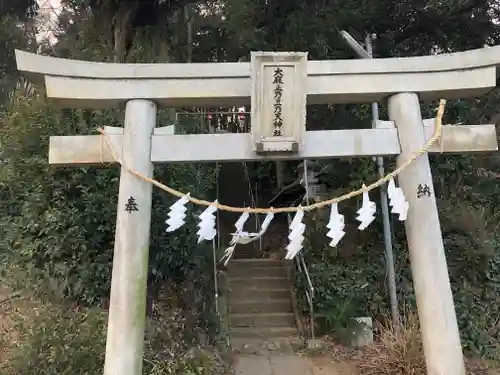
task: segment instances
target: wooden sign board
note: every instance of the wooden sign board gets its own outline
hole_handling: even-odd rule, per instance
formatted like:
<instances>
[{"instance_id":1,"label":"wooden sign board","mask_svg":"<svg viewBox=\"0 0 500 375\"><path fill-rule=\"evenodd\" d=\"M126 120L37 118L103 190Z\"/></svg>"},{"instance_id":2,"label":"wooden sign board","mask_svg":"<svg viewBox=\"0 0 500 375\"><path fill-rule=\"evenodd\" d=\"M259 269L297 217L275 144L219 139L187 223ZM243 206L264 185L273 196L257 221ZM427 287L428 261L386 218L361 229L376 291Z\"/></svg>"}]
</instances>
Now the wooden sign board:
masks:
<instances>
[{"instance_id":1,"label":"wooden sign board","mask_svg":"<svg viewBox=\"0 0 500 375\"><path fill-rule=\"evenodd\" d=\"M252 94L251 99L251 126L254 145L256 153L283 152L298 152L300 147L306 123L306 91L307 69L307 53L283 52L252 52L251 59Z\"/></svg>"}]
</instances>

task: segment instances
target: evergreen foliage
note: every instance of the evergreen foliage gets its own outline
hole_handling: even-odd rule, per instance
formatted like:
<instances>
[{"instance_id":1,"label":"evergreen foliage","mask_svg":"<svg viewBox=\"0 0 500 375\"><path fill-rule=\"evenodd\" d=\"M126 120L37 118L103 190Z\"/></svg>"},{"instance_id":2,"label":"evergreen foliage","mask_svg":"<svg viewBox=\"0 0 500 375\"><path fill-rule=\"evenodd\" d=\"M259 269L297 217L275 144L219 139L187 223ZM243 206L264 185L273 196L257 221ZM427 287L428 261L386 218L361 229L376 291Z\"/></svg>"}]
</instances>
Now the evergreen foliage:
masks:
<instances>
[{"instance_id":1,"label":"evergreen foliage","mask_svg":"<svg viewBox=\"0 0 500 375\"><path fill-rule=\"evenodd\" d=\"M109 28L114 19L125 12L119 2L67 0L60 15L56 46L42 45L42 52L56 56L97 61L125 60L132 62L184 61L189 57L194 61L248 61L251 50L308 51L311 59L355 58L337 32L344 28L361 42L367 33L376 33L375 57L412 56L479 48L499 43L498 6L495 2L458 0L378 1L355 0L347 5L341 1L229 0L222 2L157 2L163 8L148 22L132 24L134 17L120 26L127 37L117 43L115 30ZM117 167L53 168L47 164L49 135L95 134L95 129L103 125L120 126L123 122L123 111L59 110L40 95L16 86L17 78L13 48L34 49L31 25L34 3L7 0L0 3L0 66L0 210L0 261L4 283L29 290L41 298L92 307L106 306L109 289L119 173ZM498 183L500 159L497 154L434 156L432 165L460 330L466 348L475 353L492 357L498 355L500 303L500 239L497 233L500 198ZM338 306L350 306L350 314L384 315L388 311L383 240L380 220L366 233L348 233L338 250L331 251L321 239L324 235L324 224L319 219L306 237L310 241L305 250L317 290L316 309L334 320L341 319ZM154 191L150 257L150 293L152 298L161 294L167 284L178 300L174 305L195 318L187 320L187 331L212 329L213 319L206 314L213 309L212 251L209 246L196 246L194 221L172 236L164 232L167 209L174 199L161 191ZM207 164L156 166L155 178L179 189L210 200L215 198L216 166ZM370 104L357 105L311 106L308 110L308 129L346 129L367 127L370 120ZM327 177L332 197L378 177L371 158L324 162L333 166ZM449 102L445 122L494 123L500 121L497 89L483 97ZM400 301L413 307L414 296L403 228L394 222L397 282ZM267 188L260 192L264 196L273 194L274 168L269 162L252 171L252 180ZM176 121L171 111L161 111L158 122L164 126ZM425 116L432 116L435 103L422 103ZM285 175L296 178L295 163L288 163ZM357 200L346 203L345 213L356 210ZM197 125L190 121L178 124L187 131ZM38 365L25 371L35 374L51 374L56 372L37 372ZM32 334L33 354L39 344ZM386 168L392 168L394 160L386 160ZM381 104L381 117L386 116L386 108Z\"/></svg>"}]
</instances>

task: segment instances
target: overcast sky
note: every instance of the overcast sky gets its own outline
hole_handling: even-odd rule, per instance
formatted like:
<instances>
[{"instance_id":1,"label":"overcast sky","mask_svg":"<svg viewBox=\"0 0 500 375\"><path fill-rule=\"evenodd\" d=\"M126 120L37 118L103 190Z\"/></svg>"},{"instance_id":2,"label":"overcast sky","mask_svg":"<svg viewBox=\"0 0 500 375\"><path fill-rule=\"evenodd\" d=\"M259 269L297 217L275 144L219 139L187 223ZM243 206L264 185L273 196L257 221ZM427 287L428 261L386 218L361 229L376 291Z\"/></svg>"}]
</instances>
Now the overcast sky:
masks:
<instances>
[{"instance_id":1,"label":"overcast sky","mask_svg":"<svg viewBox=\"0 0 500 375\"><path fill-rule=\"evenodd\" d=\"M38 25L39 30L37 39L40 40L48 37L52 43L56 41L54 37L51 34L54 24L53 24L57 16L58 7L60 6L61 0L37 0L40 7L40 15L42 16Z\"/></svg>"},{"instance_id":2,"label":"overcast sky","mask_svg":"<svg viewBox=\"0 0 500 375\"><path fill-rule=\"evenodd\" d=\"M51 5L52 6L56 7L60 5L60 1L62 0L38 0L39 3L42 7L44 3L47 3Z\"/></svg>"}]
</instances>

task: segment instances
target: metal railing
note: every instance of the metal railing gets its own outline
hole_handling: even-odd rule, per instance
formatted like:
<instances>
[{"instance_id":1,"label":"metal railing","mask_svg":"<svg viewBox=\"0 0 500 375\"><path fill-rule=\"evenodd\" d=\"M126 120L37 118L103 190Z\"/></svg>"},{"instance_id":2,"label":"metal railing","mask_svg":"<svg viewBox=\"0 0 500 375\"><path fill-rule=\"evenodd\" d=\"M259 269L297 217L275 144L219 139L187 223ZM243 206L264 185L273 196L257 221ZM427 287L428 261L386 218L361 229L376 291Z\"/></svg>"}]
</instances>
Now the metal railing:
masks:
<instances>
[{"instance_id":1,"label":"metal railing","mask_svg":"<svg viewBox=\"0 0 500 375\"><path fill-rule=\"evenodd\" d=\"M311 339L315 339L315 321L314 298L315 291L307 266L303 255L300 251L294 258L295 264L297 269L304 277L307 283L305 291L307 301L309 306L310 318L310 329ZM292 220L290 214L287 214L288 225L290 226Z\"/></svg>"},{"instance_id":2,"label":"metal railing","mask_svg":"<svg viewBox=\"0 0 500 375\"><path fill-rule=\"evenodd\" d=\"M212 241L212 245L213 265L214 282L215 302L215 306L216 314L218 315L220 314L219 303L219 284L217 266L218 259L217 258L217 247L215 237Z\"/></svg>"}]
</instances>

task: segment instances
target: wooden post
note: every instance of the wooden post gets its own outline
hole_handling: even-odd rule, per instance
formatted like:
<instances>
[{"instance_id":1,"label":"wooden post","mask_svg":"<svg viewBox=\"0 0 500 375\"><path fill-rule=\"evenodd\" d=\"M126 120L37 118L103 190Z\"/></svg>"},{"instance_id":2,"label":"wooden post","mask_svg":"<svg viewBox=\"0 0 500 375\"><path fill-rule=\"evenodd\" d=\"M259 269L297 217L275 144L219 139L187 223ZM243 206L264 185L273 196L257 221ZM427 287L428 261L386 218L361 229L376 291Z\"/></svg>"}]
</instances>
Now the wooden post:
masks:
<instances>
[{"instance_id":1,"label":"wooden post","mask_svg":"<svg viewBox=\"0 0 500 375\"><path fill-rule=\"evenodd\" d=\"M405 223L421 331L428 375L465 375L464 363L455 310L446 261L443 242L428 156L423 154L399 176L399 182L405 194L410 206L407 219ZM414 93L400 93L389 98L389 118L394 121L399 133L401 152L397 159L399 165L407 160L425 144L425 136L418 95Z\"/></svg>"},{"instance_id":2,"label":"wooden post","mask_svg":"<svg viewBox=\"0 0 500 375\"><path fill-rule=\"evenodd\" d=\"M112 276L104 375L142 375L142 369L145 321L150 228L152 197L152 185L140 179L122 167L120 180ZM156 121L156 106L152 101L139 99L127 102L122 147L122 157L126 165L145 176L153 177L153 165L150 161L151 141Z\"/></svg>"}]
</instances>

